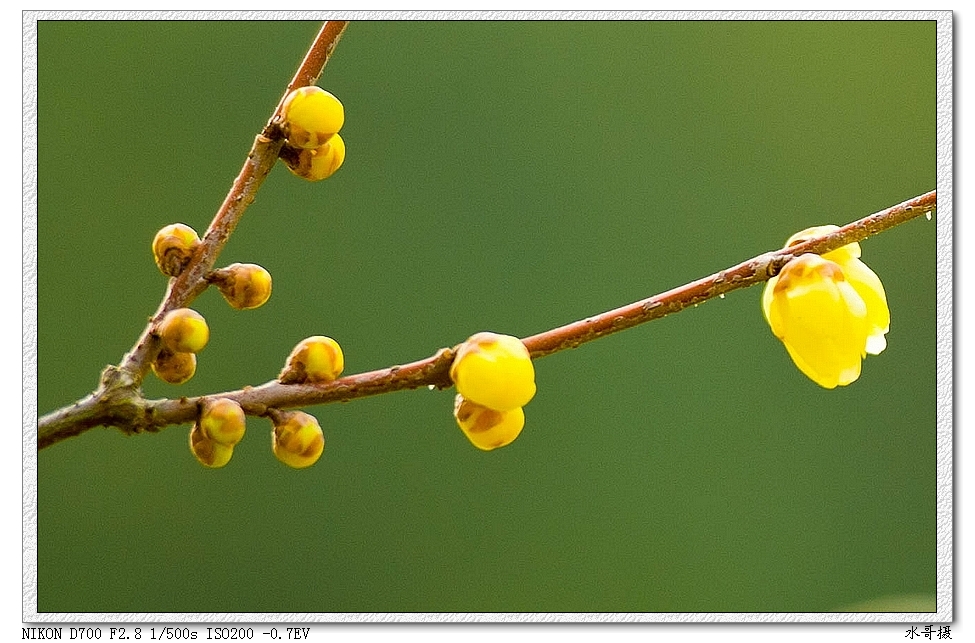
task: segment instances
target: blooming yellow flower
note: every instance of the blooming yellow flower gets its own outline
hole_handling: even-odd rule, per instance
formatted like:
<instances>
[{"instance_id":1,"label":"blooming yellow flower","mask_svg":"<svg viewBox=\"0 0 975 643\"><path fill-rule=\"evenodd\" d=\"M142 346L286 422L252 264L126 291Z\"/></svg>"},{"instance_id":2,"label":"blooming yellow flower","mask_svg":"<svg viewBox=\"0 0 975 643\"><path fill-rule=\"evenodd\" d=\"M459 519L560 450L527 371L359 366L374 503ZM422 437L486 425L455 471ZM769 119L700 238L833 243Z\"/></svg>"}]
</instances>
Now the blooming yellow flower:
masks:
<instances>
[{"instance_id":1,"label":"blooming yellow flower","mask_svg":"<svg viewBox=\"0 0 975 643\"><path fill-rule=\"evenodd\" d=\"M774 333L784 344L797 367L815 382L828 389L849 384L859 377L862 360L867 353L878 354L886 347L885 335L889 329L889 312L883 287L878 276L860 260L860 248L857 242L821 255L804 254L789 262L778 275L767 283L762 300L763 312ZM787 243L786 247L839 229L835 226L819 226L793 235Z\"/></svg>"}]
</instances>

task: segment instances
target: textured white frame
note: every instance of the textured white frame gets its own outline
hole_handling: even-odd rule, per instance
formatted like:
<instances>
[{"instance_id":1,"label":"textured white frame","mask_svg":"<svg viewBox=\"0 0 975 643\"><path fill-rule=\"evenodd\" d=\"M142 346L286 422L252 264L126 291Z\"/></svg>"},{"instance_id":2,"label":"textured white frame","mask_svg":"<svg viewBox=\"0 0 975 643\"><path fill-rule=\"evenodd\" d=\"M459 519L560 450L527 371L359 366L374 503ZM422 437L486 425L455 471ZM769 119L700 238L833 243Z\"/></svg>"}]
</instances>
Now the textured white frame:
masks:
<instances>
[{"instance_id":1,"label":"textured white frame","mask_svg":"<svg viewBox=\"0 0 975 643\"><path fill-rule=\"evenodd\" d=\"M546 12L442 12L416 11L395 13L368 11L321 12L196 12L24 11L23 16L23 212L23 512L23 570L22 621L40 626L73 623L195 624L202 623L393 623L513 623L907 623L936 624L953 622L953 302L953 16L951 11L819 11L691 11L669 12L606 11ZM37 141L37 21L60 19L86 20L151 19L203 20L212 18L242 20L327 19L494 20L510 19L611 20L928 20L937 21L937 187L939 199L937 217L937 612L933 613L395 613L237 613L40 613L36 612L37 587L37 432ZM270 627L254 627L255 639L267 640ZM201 639L206 636L206 626L194 625ZM414 631L422 637L431 633ZM833 637L829 630L820 635Z\"/></svg>"}]
</instances>

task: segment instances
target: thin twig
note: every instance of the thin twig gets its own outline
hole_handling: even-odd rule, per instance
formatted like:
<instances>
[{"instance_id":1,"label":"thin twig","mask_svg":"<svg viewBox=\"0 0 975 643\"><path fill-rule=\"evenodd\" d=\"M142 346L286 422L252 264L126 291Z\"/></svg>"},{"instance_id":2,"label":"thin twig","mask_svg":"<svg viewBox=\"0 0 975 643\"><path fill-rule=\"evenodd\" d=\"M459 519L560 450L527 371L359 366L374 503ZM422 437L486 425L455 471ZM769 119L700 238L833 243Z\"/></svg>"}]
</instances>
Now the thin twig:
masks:
<instances>
[{"instance_id":1,"label":"thin twig","mask_svg":"<svg viewBox=\"0 0 975 643\"><path fill-rule=\"evenodd\" d=\"M932 191L849 224L833 232L784 249L768 252L711 275L646 299L522 339L533 358L539 358L659 318L732 291L764 282L777 274L787 262L797 255L808 252L821 254L866 238L936 209L936 192ZM423 386L445 388L451 385L448 373L454 349L444 348L431 357L411 363L348 376L323 385L285 385L275 380L259 386L205 396L235 399L249 415L264 416L269 408L294 408L349 400ZM169 425L190 423L195 420L198 404L204 397L147 401L139 399L137 406L121 404L116 408L118 416L94 418L84 400L76 413L71 406L41 419L39 435L39 449L99 424L119 426L127 431L157 431Z\"/></svg>"}]
</instances>

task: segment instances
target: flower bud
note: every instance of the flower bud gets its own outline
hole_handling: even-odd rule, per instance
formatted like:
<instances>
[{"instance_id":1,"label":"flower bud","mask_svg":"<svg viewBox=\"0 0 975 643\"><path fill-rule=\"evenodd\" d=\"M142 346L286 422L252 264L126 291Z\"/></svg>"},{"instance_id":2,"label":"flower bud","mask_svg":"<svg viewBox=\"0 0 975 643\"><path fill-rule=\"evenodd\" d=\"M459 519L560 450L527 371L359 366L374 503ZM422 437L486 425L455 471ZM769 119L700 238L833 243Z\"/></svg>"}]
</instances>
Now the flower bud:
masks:
<instances>
[{"instance_id":1,"label":"flower bud","mask_svg":"<svg viewBox=\"0 0 975 643\"><path fill-rule=\"evenodd\" d=\"M836 263L842 268L845 278L865 302L868 310L868 319L870 327L866 345L866 353L878 356L886 347L886 334L889 330L890 315L884 288L878 276L861 259L861 248L859 243L853 242L830 252L822 253L822 258ZM840 229L837 225L823 225L809 228L791 236L784 246L787 248L808 240L834 232ZM776 277L771 282L773 288Z\"/></svg>"},{"instance_id":2,"label":"flower bud","mask_svg":"<svg viewBox=\"0 0 975 643\"><path fill-rule=\"evenodd\" d=\"M829 389L850 384L860 376L862 359L868 354L878 354L886 348L886 334L889 330L890 315L883 286L876 274L860 260L861 250L859 243L854 242L822 255L803 254L789 262L778 274L767 282L762 297L763 313L773 332L783 343L796 366L807 376L821 386ZM809 228L791 236L784 247L789 248L805 241L834 232L840 228L832 225Z\"/></svg>"},{"instance_id":3,"label":"flower bud","mask_svg":"<svg viewBox=\"0 0 975 643\"><path fill-rule=\"evenodd\" d=\"M498 411L482 406L464 398L460 393L455 396L454 415L458 425L473 445L480 449L487 451L508 445L516 439L524 427L525 417L523 409L519 407L506 411Z\"/></svg>"},{"instance_id":4,"label":"flower bud","mask_svg":"<svg viewBox=\"0 0 975 643\"><path fill-rule=\"evenodd\" d=\"M233 447L208 439L202 432L198 423L192 429L189 435L189 440L190 450L199 462L205 466L212 468L219 468L225 466L231 459L233 452Z\"/></svg>"},{"instance_id":5,"label":"flower bud","mask_svg":"<svg viewBox=\"0 0 975 643\"><path fill-rule=\"evenodd\" d=\"M278 412L271 416L274 426L272 437L272 449L276 457L285 464L294 468L305 468L315 464L322 454L325 442L323 432L316 418L309 414L298 411L293 412Z\"/></svg>"},{"instance_id":6,"label":"flower bud","mask_svg":"<svg viewBox=\"0 0 975 643\"><path fill-rule=\"evenodd\" d=\"M320 383L334 381L344 369L344 357L340 346L333 338L322 336L313 336L303 340L295 346L288 358L286 365L279 375L279 381L284 384L309 383Z\"/></svg>"},{"instance_id":7,"label":"flower bud","mask_svg":"<svg viewBox=\"0 0 975 643\"><path fill-rule=\"evenodd\" d=\"M181 223L176 223L165 227L158 231L154 238L152 246L153 257L157 266L163 274L172 277L178 276L189 262L201 242L196 232L190 227Z\"/></svg>"},{"instance_id":8,"label":"flower bud","mask_svg":"<svg viewBox=\"0 0 975 643\"><path fill-rule=\"evenodd\" d=\"M205 347L209 339L209 330L205 320L200 314L190 308L179 308L168 312L158 326L156 331L162 341L164 347L169 351L175 353L197 353Z\"/></svg>"},{"instance_id":9,"label":"flower bud","mask_svg":"<svg viewBox=\"0 0 975 643\"><path fill-rule=\"evenodd\" d=\"M173 353L163 348L151 364L152 370L159 379L171 384L181 384L192 378L195 373L197 362L196 355L192 353Z\"/></svg>"},{"instance_id":10,"label":"flower bud","mask_svg":"<svg viewBox=\"0 0 975 643\"><path fill-rule=\"evenodd\" d=\"M301 178L311 181L318 181L328 178L340 168L344 161L346 150L344 141L339 134L335 134L328 142L320 147L312 149L299 148L285 144L280 151L280 157L292 173Z\"/></svg>"},{"instance_id":11,"label":"flower bud","mask_svg":"<svg viewBox=\"0 0 975 643\"><path fill-rule=\"evenodd\" d=\"M240 310L254 309L263 305L270 297L272 284L271 275L261 266L254 264L235 263L229 266L215 271L209 275L208 280L216 286L229 304L234 308Z\"/></svg>"},{"instance_id":12,"label":"flower bud","mask_svg":"<svg viewBox=\"0 0 975 643\"><path fill-rule=\"evenodd\" d=\"M282 128L289 143L295 147L307 149L319 148L330 140L333 135L339 131L344 123L344 106L334 95L316 86L307 86L295 89L287 96L281 110L281 118Z\"/></svg>"},{"instance_id":13,"label":"flower bud","mask_svg":"<svg viewBox=\"0 0 975 643\"><path fill-rule=\"evenodd\" d=\"M789 262L780 272L767 300L766 317L774 334L782 341L797 367L806 375L825 388L833 388L851 383L859 377L869 330L866 305L848 281L839 265L814 254L803 254Z\"/></svg>"},{"instance_id":14,"label":"flower bud","mask_svg":"<svg viewBox=\"0 0 975 643\"><path fill-rule=\"evenodd\" d=\"M245 415L240 405L235 401L225 398L207 399L203 404L197 424L203 436L212 441L226 446L233 447L242 440L245 430Z\"/></svg>"},{"instance_id":15,"label":"flower bud","mask_svg":"<svg viewBox=\"0 0 975 643\"><path fill-rule=\"evenodd\" d=\"M459 393L469 400L496 411L509 411L523 406L529 402L535 394L534 370L529 352L521 341L515 337L487 332L482 332L474 335L458 347L449 374Z\"/></svg>"}]
</instances>

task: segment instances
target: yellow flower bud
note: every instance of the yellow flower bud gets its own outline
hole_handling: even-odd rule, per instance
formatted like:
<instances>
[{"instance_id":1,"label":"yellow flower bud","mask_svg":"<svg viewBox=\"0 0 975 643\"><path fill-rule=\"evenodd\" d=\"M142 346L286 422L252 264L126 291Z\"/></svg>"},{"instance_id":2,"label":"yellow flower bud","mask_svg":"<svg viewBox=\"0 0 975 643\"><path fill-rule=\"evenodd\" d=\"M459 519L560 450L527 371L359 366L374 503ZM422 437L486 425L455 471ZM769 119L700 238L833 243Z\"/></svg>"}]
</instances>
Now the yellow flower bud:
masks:
<instances>
[{"instance_id":1,"label":"yellow flower bud","mask_svg":"<svg viewBox=\"0 0 975 643\"><path fill-rule=\"evenodd\" d=\"M208 280L216 286L229 304L234 308L240 310L254 309L263 305L270 298L272 285L271 275L261 266L254 264L235 263L215 271L209 275Z\"/></svg>"},{"instance_id":2,"label":"yellow flower bud","mask_svg":"<svg viewBox=\"0 0 975 643\"><path fill-rule=\"evenodd\" d=\"M497 411L509 411L523 406L529 402L535 394L534 369L529 352L519 338L487 332L482 332L474 335L460 345L450 369L450 376L460 394L478 404Z\"/></svg>"},{"instance_id":3,"label":"yellow flower bud","mask_svg":"<svg viewBox=\"0 0 975 643\"><path fill-rule=\"evenodd\" d=\"M151 364L152 371L160 379L171 384L181 384L192 378L195 373L197 362L196 355L191 353L173 353L163 348Z\"/></svg>"},{"instance_id":4,"label":"yellow flower bud","mask_svg":"<svg viewBox=\"0 0 975 643\"><path fill-rule=\"evenodd\" d=\"M181 222L163 227L155 236L152 245L153 256L157 266L163 274L172 277L178 276L190 261L201 241L195 230Z\"/></svg>"},{"instance_id":5,"label":"yellow flower bud","mask_svg":"<svg viewBox=\"0 0 975 643\"><path fill-rule=\"evenodd\" d=\"M886 334L889 330L890 315L883 286L878 276L860 260L861 250L860 244L855 242L823 254L823 258L834 262L840 265L846 278L864 301L867 307L870 329L866 347L866 353L877 355L886 348ZM834 232L840 228L834 225L823 225L809 228L793 235L786 243L786 248L819 236Z\"/></svg>"},{"instance_id":6,"label":"yellow flower bud","mask_svg":"<svg viewBox=\"0 0 975 643\"><path fill-rule=\"evenodd\" d=\"M209 339L209 330L205 320L198 312L188 308L178 308L167 313L157 328L157 333L161 339L164 347L172 353L197 353L205 347Z\"/></svg>"},{"instance_id":7,"label":"yellow flower bud","mask_svg":"<svg viewBox=\"0 0 975 643\"><path fill-rule=\"evenodd\" d=\"M212 468L219 468L225 466L231 459L233 452L233 447L208 439L202 432L199 425L194 425L189 435L189 440L190 450L199 462L205 466Z\"/></svg>"},{"instance_id":8,"label":"yellow flower bud","mask_svg":"<svg viewBox=\"0 0 975 643\"><path fill-rule=\"evenodd\" d=\"M344 123L344 108L341 102L332 94L316 86L308 86L294 89L286 98L281 111L282 127L288 141L294 147L309 149L319 148L330 140L333 135L339 131Z\"/></svg>"},{"instance_id":9,"label":"yellow flower bud","mask_svg":"<svg viewBox=\"0 0 975 643\"><path fill-rule=\"evenodd\" d=\"M480 449L487 451L508 445L516 439L524 427L525 417L523 409L519 407L506 411L498 411L482 406L464 398L460 393L455 396L454 415L458 425L473 445Z\"/></svg>"},{"instance_id":10,"label":"yellow flower bud","mask_svg":"<svg viewBox=\"0 0 975 643\"><path fill-rule=\"evenodd\" d=\"M797 367L812 380L827 389L850 384L859 377L871 327L871 316L866 303L846 277L841 265L813 254L803 254L788 263L774 280L769 282L763 295L763 311L775 335L782 341Z\"/></svg>"},{"instance_id":11,"label":"yellow flower bud","mask_svg":"<svg viewBox=\"0 0 975 643\"><path fill-rule=\"evenodd\" d=\"M328 178L340 168L344 161L346 153L345 142L339 134L334 134L329 142L317 148L311 149L296 148L285 143L280 152L280 157L292 173L301 178L311 181L318 181Z\"/></svg>"},{"instance_id":12,"label":"yellow flower bud","mask_svg":"<svg viewBox=\"0 0 975 643\"><path fill-rule=\"evenodd\" d=\"M272 435L272 449L276 457L285 464L294 468L305 468L311 466L319 459L323 452L325 442L323 432L316 418L304 412L278 412L272 416L274 427Z\"/></svg>"},{"instance_id":13,"label":"yellow flower bud","mask_svg":"<svg viewBox=\"0 0 975 643\"><path fill-rule=\"evenodd\" d=\"M199 428L203 436L212 441L226 446L233 447L242 440L245 432L245 414L238 403L225 397L216 399L209 399L204 402L198 422Z\"/></svg>"},{"instance_id":14,"label":"yellow flower bud","mask_svg":"<svg viewBox=\"0 0 975 643\"><path fill-rule=\"evenodd\" d=\"M295 346L288 358L285 366L278 378L280 382L285 384L306 383L320 383L333 381L340 375L344 367L344 357L340 346L334 339L324 336L313 336L303 340Z\"/></svg>"}]
</instances>

